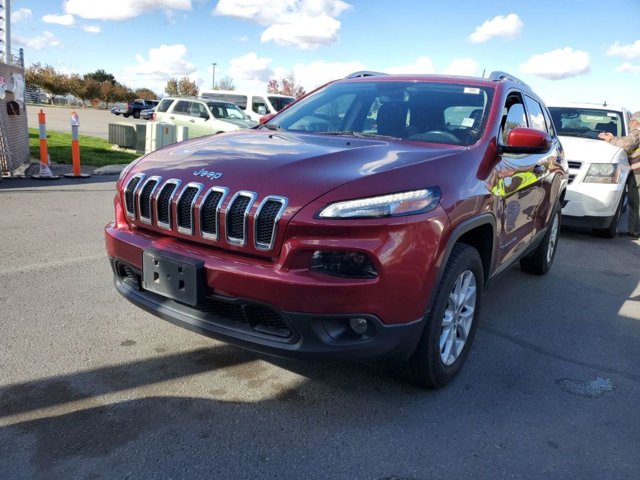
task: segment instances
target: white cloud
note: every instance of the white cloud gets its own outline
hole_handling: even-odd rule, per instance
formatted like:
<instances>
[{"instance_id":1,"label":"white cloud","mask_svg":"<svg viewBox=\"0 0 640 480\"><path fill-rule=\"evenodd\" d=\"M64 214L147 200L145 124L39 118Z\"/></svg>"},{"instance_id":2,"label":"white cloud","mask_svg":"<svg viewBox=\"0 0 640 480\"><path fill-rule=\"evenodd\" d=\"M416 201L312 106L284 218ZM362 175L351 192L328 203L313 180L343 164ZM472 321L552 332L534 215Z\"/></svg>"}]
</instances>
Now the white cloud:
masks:
<instances>
[{"instance_id":1,"label":"white cloud","mask_svg":"<svg viewBox=\"0 0 640 480\"><path fill-rule=\"evenodd\" d=\"M283 17L282 21L268 27L261 35L261 41L264 43L271 41L279 45L296 47L305 50L313 49L323 45L334 43L337 39L338 33L341 23L337 20L323 13L317 17L313 17L302 14L294 14Z\"/></svg>"},{"instance_id":2,"label":"white cloud","mask_svg":"<svg viewBox=\"0 0 640 480\"><path fill-rule=\"evenodd\" d=\"M274 72L269 66L272 61L270 58L258 57L254 51L248 54L231 60L228 75L236 81L262 82L266 85L270 79L274 77Z\"/></svg>"},{"instance_id":3,"label":"white cloud","mask_svg":"<svg viewBox=\"0 0 640 480\"><path fill-rule=\"evenodd\" d=\"M69 26L74 24L74 18L71 14L61 15L57 15L50 14L42 16L42 21L46 23L62 25Z\"/></svg>"},{"instance_id":4,"label":"white cloud","mask_svg":"<svg viewBox=\"0 0 640 480\"><path fill-rule=\"evenodd\" d=\"M185 58L188 56L188 51L185 45L179 44L174 45L162 45L157 48L153 48L148 51L148 59L141 54L136 55L137 64L132 66L127 67L119 74L115 76L119 81L134 88L147 87L159 92L164 90L167 81L171 78L194 77L196 73L196 67Z\"/></svg>"},{"instance_id":5,"label":"white cloud","mask_svg":"<svg viewBox=\"0 0 640 480\"><path fill-rule=\"evenodd\" d=\"M477 27L473 33L469 36L469 40L473 43L483 43L495 37L502 37L508 39L515 38L521 31L523 27L523 23L522 22L517 14L512 13L506 16L497 16L490 20L485 21L481 26Z\"/></svg>"},{"instance_id":6,"label":"white cloud","mask_svg":"<svg viewBox=\"0 0 640 480\"><path fill-rule=\"evenodd\" d=\"M610 56L620 56L628 59L632 59L640 56L640 40L636 40L633 44L627 45L620 45L620 43L616 42L607 50L606 54Z\"/></svg>"},{"instance_id":7,"label":"white cloud","mask_svg":"<svg viewBox=\"0 0 640 480\"><path fill-rule=\"evenodd\" d=\"M98 1L76 0L66 0L64 7L66 13L78 16L87 19L112 20L118 21L135 17L153 10L162 9L166 11L181 10L191 10L191 0L120 0Z\"/></svg>"},{"instance_id":8,"label":"white cloud","mask_svg":"<svg viewBox=\"0 0 640 480\"><path fill-rule=\"evenodd\" d=\"M335 18L352 6L342 0L220 0L213 12L215 15L230 16L255 22L267 27L261 36L262 43L272 41L276 44L295 47L307 50L335 42L340 29L341 23Z\"/></svg>"},{"instance_id":9,"label":"white cloud","mask_svg":"<svg viewBox=\"0 0 640 480\"><path fill-rule=\"evenodd\" d=\"M453 59L449 65L444 69L442 73L449 75L474 76L478 72L478 62L470 58L462 58L460 59Z\"/></svg>"},{"instance_id":10,"label":"white cloud","mask_svg":"<svg viewBox=\"0 0 640 480\"><path fill-rule=\"evenodd\" d=\"M360 62L355 61L351 62L334 62L316 61L308 64L297 64L289 71L283 68L276 68L274 77L279 80L287 75L292 71L296 79L305 89L308 92L321 85L329 81L344 77L350 74L358 71L367 70L367 66Z\"/></svg>"},{"instance_id":11,"label":"white cloud","mask_svg":"<svg viewBox=\"0 0 640 480\"><path fill-rule=\"evenodd\" d=\"M520 72L526 74L533 74L547 79L554 80L569 78L583 75L590 72L590 58L588 53L583 51L574 51L571 47L566 47L541 54L533 56L518 68Z\"/></svg>"},{"instance_id":12,"label":"white cloud","mask_svg":"<svg viewBox=\"0 0 640 480\"><path fill-rule=\"evenodd\" d=\"M21 8L11 14L11 22L13 23L17 23L30 18L32 17L32 11L29 9L25 8Z\"/></svg>"},{"instance_id":13,"label":"white cloud","mask_svg":"<svg viewBox=\"0 0 640 480\"><path fill-rule=\"evenodd\" d=\"M102 32L102 30L100 26L96 25L82 25L81 28L85 31L89 33L98 33Z\"/></svg>"},{"instance_id":14,"label":"white cloud","mask_svg":"<svg viewBox=\"0 0 640 480\"><path fill-rule=\"evenodd\" d=\"M635 65L629 62L625 62L625 63L616 68L616 71L621 72L626 72L636 74L640 74L640 65Z\"/></svg>"},{"instance_id":15,"label":"white cloud","mask_svg":"<svg viewBox=\"0 0 640 480\"><path fill-rule=\"evenodd\" d=\"M42 50L49 47L58 48L62 48L61 42L56 38L54 34L48 31L46 31L41 35L33 37L24 37L13 35L12 38L15 43L34 50Z\"/></svg>"},{"instance_id":16,"label":"white cloud","mask_svg":"<svg viewBox=\"0 0 640 480\"><path fill-rule=\"evenodd\" d=\"M135 55L138 65L133 67L133 71L140 75L158 76L168 78L178 76L186 76L196 71L195 66L184 58L188 53L186 46L181 44L174 45L161 45L160 47L150 49L148 59L146 59L141 55Z\"/></svg>"},{"instance_id":17,"label":"white cloud","mask_svg":"<svg viewBox=\"0 0 640 480\"><path fill-rule=\"evenodd\" d=\"M410 64L399 66L390 67L383 70L387 73L394 74L434 74L437 70L430 57L419 57L416 61Z\"/></svg>"}]
</instances>

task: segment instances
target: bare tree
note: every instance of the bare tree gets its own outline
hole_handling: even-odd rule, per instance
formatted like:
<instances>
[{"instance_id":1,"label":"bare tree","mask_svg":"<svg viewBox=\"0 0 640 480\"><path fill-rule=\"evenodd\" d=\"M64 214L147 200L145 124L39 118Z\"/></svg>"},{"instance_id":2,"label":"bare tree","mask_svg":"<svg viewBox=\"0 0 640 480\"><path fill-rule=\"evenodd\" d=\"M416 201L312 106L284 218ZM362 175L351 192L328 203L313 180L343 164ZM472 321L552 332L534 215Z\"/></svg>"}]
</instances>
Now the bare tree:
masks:
<instances>
[{"instance_id":1,"label":"bare tree","mask_svg":"<svg viewBox=\"0 0 640 480\"><path fill-rule=\"evenodd\" d=\"M166 94L170 96L174 96L178 95L178 82L176 78L172 78L168 80L164 90Z\"/></svg>"},{"instance_id":2,"label":"bare tree","mask_svg":"<svg viewBox=\"0 0 640 480\"><path fill-rule=\"evenodd\" d=\"M304 87L298 83L292 71L279 81L275 79L270 80L266 92L292 96L298 99L306 94Z\"/></svg>"},{"instance_id":3,"label":"bare tree","mask_svg":"<svg viewBox=\"0 0 640 480\"><path fill-rule=\"evenodd\" d=\"M215 89L224 90L235 90L235 86L232 78L227 76L220 80Z\"/></svg>"},{"instance_id":4,"label":"bare tree","mask_svg":"<svg viewBox=\"0 0 640 480\"><path fill-rule=\"evenodd\" d=\"M139 98L147 100L154 100L157 98L157 94L151 90L147 88L140 88L135 90L134 95L135 93L135 98Z\"/></svg>"},{"instance_id":5,"label":"bare tree","mask_svg":"<svg viewBox=\"0 0 640 480\"><path fill-rule=\"evenodd\" d=\"M178 82L178 91L179 95L188 96L197 96L199 92L198 86L195 82L191 80L187 77L182 77Z\"/></svg>"}]
</instances>

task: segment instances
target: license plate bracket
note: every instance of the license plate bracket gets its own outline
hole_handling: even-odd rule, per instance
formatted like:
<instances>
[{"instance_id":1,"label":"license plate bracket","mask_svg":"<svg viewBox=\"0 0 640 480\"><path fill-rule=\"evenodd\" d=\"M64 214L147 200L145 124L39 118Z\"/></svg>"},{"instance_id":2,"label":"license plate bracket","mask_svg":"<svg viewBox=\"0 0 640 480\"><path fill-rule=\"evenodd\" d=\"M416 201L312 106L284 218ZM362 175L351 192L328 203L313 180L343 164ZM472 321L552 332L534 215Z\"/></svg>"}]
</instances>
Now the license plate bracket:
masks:
<instances>
[{"instance_id":1,"label":"license plate bracket","mask_svg":"<svg viewBox=\"0 0 640 480\"><path fill-rule=\"evenodd\" d=\"M204 262L176 255L151 251L144 251L142 255L142 287L146 290L175 300L191 306L196 306L200 301L206 289L204 271Z\"/></svg>"}]
</instances>

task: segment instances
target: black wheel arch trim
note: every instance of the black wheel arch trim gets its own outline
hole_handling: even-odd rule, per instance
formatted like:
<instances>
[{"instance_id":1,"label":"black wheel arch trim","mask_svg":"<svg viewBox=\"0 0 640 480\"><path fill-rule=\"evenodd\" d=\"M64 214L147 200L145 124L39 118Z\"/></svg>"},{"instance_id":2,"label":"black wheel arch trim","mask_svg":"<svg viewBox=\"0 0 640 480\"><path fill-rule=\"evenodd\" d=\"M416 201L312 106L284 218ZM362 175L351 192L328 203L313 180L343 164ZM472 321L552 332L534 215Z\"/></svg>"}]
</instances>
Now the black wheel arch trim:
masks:
<instances>
[{"instance_id":1,"label":"black wheel arch trim","mask_svg":"<svg viewBox=\"0 0 640 480\"><path fill-rule=\"evenodd\" d=\"M496 218L490 213L484 213L464 221L455 227L448 238L446 247L443 252L434 283L434 290L438 286L442 279L448 261L451 255L453 249L463 235L477 228L487 225L491 227L493 234L491 242L490 255L488 262L482 261L483 266L484 284L486 289L489 282L491 264L495 253ZM429 297L429 302L425 311L428 313L431 309L434 301L433 291ZM483 253L479 252L482 260Z\"/></svg>"}]
</instances>

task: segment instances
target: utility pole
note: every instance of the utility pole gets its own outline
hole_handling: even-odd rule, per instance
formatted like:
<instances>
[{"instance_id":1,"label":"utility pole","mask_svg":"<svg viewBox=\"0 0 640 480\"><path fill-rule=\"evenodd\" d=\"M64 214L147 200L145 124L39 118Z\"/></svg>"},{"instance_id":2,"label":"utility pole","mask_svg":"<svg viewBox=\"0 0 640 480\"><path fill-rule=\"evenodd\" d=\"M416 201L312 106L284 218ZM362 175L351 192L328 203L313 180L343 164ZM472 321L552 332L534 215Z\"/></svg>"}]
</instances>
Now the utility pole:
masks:
<instances>
[{"instance_id":1,"label":"utility pole","mask_svg":"<svg viewBox=\"0 0 640 480\"><path fill-rule=\"evenodd\" d=\"M212 89L215 89L215 70L217 63L212 63Z\"/></svg>"}]
</instances>

